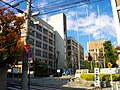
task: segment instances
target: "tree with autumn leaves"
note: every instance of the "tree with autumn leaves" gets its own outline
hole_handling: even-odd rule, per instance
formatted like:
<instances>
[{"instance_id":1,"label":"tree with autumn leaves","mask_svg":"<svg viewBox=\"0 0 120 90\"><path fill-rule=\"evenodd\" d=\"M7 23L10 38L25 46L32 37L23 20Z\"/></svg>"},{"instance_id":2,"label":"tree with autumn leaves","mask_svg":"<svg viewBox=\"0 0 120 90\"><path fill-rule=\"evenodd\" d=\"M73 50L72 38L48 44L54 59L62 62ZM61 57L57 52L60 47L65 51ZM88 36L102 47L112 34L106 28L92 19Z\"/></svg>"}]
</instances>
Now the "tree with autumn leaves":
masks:
<instances>
[{"instance_id":1,"label":"tree with autumn leaves","mask_svg":"<svg viewBox=\"0 0 120 90\"><path fill-rule=\"evenodd\" d=\"M0 90L6 90L6 86L7 74L7 67L10 65L12 65L16 63L17 61L22 59L23 43L21 40L21 29L25 28L23 26L24 21L25 21L23 17L19 17L15 15L16 14L11 11L5 8L0 8L0 81L1 79L0 83L1 82L0 86Z\"/></svg>"}]
</instances>

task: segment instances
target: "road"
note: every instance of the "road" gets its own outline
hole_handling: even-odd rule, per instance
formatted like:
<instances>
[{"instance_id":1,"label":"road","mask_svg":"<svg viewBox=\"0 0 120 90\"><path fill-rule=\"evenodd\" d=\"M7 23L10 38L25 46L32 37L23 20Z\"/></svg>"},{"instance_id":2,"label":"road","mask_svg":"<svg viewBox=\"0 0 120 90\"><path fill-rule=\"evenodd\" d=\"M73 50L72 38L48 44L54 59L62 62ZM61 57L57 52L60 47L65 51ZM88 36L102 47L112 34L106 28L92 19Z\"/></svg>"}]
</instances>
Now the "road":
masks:
<instances>
[{"instance_id":1,"label":"road","mask_svg":"<svg viewBox=\"0 0 120 90\"><path fill-rule=\"evenodd\" d=\"M55 88L45 87L33 85L30 85L30 89L27 90L87 90L87 89L73 88ZM17 83L14 83L10 82L12 83L7 83L7 90L21 90L21 84Z\"/></svg>"},{"instance_id":2,"label":"road","mask_svg":"<svg viewBox=\"0 0 120 90\"><path fill-rule=\"evenodd\" d=\"M58 86L59 87L51 87L45 86L47 87L36 84L36 82L33 83L35 84L30 84L30 89L27 90L89 90L91 89L77 88L73 88L69 87L71 88L68 87L64 88L66 87L62 87L62 88ZM7 90L21 90L21 81L18 79L19 80L15 79L9 79L7 82ZM39 82L39 81L38 80L38 82ZM51 84L51 86L52 86L52 85ZM28 86L28 88L29 88L29 87Z\"/></svg>"},{"instance_id":3,"label":"road","mask_svg":"<svg viewBox=\"0 0 120 90\"><path fill-rule=\"evenodd\" d=\"M57 88L59 89L55 88L43 87L42 86L30 85L30 89L29 88L28 86L28 90L62 90L62 89ZM10 82L8 83L7 84L7 90L21 90L21 84L20 83L16 83Z\"/></svg>"},{"instance_id":4,"label":"road","mask_svg":"<svg viewBox=\"0 0 120 90\"><path fill-rule=\"evenodd\" d=\"M46 77L42 78L31 78L30 83L30 90L98 90L93 86L88 86L91 85L92 82L86 82L82 81L78 82L69 82L69 78L63 78L65 77L60 78L56 77ZM7 90L21 90L21 78L8 78L7 81ZM120 82L115 82L115 84L113 86L114 90L120 90ZM103 87L105 88L100 88L103 90L111 90L111 87Z\"/></svg>"}]
</instances>

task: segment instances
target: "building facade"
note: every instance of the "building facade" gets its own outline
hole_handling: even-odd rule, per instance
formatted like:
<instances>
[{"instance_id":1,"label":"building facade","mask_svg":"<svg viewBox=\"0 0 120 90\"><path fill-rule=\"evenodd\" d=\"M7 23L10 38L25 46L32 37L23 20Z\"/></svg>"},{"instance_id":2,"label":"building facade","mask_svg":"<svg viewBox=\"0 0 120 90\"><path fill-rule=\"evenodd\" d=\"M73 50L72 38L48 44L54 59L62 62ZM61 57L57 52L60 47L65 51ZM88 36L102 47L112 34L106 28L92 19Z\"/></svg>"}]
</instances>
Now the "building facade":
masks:
<instances>
[{"instance_id":1,"label":"building facade","mask_svg":"<svg viewBox=\"0 0 120 90\"><path fill-rule=\"evenodd\" d=\"M37 17L33 18L31 18L30 25L30 29L28 33L28 43L31 47L32 55L32 59L35 66L34 65L35 69L34 68L35 72L36 73L40 75L42 74L45 75L53 73L55 68L54 64L55 62L54 58L55 54L55 37L54 30L52 26L45 22L41 19ZM26 37L26 35L25 30L23 30L22 29L21 34L23 41Z\"/></svg>"},{"instance_id":2,"label":"building facade","mask_svg":"<svg viewBox=\"0 0 120 90\"><path fill-rule=\"evenodd\" d=\"M116 30L116 34L118 45L119 47L120 43L120 34L119 36L120 30L120 0L111 0L111 2L113 14L115 25Z\"/></svg>"},{"instance_id":3,"label":"building facade","mask_svg":"<svg viewBox=\"0 0 120 90\"><path fill-rule=\"evenodd\" d=\"M104 52L104 48L103 45L104 41L103 40L99 40L97 41L87 42L87 47L88 51L92 57L93 60L97 60L99 56L99 54L101 51Z\"/></svg>"},{"instance_id":4,"label":"building facade","mask_svg":"<svg viewBox=\"0 0 120 90\"><path fill-rule=\"evenodd\" d=\"M34 70L35 74L40 75L46 75L55 74L56 70L59 69L64 69L66 64L65 65L66 57L66 39L67 35L66 26L66 18L65 14L58 14L60 15L51 16L52 18L50 19L51 25L41 19L42 18L36 17L31 17L30 24L29 22L30 29L28 33L27 34L25 29L23 29L21 30L21 34L22 38L21 38L24 42L26 39L26 37L28 37L27 39L28 43L30 46L30 50L32 53L32 61L34 64ZM21 67L22 70L21 62L19 62L17 66ZM53 23L55 23L59 24L59 28L56 28L56 25ZM26 27L26 24L24 24L24 27Z\"/></svg>"},{"instance_id":5,"label":"building facade","mask_svg":"<svg viewBox=\"0 0 120 90\"><path fill-rule=\"evenodd\" d=\"M79 43L78 44L78 40L77 42L73 37L68 37L67 40L67 66L68 68L72 68L76 70L77 69L81 69L85 68L84 54L84 50L83 46Z\"/></svg>"},{"instance_id":6,"label":"building facade","mask_svg":"<svg viewBox=\"0 0 120 90\"><path fill-rule=\"evenodd\" d=\"M62 14L59 14L51 16L48 22L51 26L53 26L55 33L55 54L57 57L56 53L57 55L59 51L59 60L56 59L57 61L56 65L58 62L57 68L64 69L66 66L66 44L67 32L66 17L64 13L60 13Z\"/></svg>"}]
</instances>

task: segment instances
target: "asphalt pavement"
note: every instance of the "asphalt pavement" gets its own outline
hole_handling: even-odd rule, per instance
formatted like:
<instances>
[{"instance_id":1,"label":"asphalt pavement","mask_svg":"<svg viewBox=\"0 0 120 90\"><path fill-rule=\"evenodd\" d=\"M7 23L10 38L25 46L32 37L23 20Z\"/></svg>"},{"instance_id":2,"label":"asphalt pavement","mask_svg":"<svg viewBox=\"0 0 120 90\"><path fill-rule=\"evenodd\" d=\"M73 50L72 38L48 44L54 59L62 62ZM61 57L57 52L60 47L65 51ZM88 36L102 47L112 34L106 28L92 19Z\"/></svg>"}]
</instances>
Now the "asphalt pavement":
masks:
<instances>
[{"instance_id":1,"label":"asphalt pavement","mask_svg":"<svg viewBox=\"0 0 120 90\"><path fill-rule=\"evenodd\" d=\"M112 89L111 87L103 88L94 88L96 87L90 85L93 85L93 82L85 82L81 81L77 82L75 81L71 81L69 80L73 77L43 77L41 78L31 78L30 81L30 85L33 86L38 86L38 89L37 90L45 90L43 89L39 89L41 87L56 88L62 90L112 90ZM21 83L21 78L8 78L8 81L16 82ZM113 90L120 90L120 87L117 88L116 85L113 89ZM49 89L47 90L51 90L53 89ZM33 89L35 90L37 89Z\"/></svg>"}]
</instances>

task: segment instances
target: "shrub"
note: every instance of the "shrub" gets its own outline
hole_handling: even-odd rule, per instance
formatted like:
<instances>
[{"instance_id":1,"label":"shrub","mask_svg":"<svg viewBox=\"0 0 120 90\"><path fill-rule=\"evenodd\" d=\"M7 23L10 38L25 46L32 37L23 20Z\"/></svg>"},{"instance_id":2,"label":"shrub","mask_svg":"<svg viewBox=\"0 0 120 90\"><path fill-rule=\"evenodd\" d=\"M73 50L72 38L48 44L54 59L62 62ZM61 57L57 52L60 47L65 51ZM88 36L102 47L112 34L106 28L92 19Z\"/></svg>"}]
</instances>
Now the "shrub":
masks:
<instances>
[{"instance_id":1,"label":"shrub","mask_svg":"<svg viewBox=\"0 0 120 90\"><path fill-rule=\"evenodd\" d=\"M88 73L83 73L85 74L81 74L80 77L85 80L90 81L94 81L94 74ZM100 81L110 81L111 79L111 78L110 74L101 74L99 75L100 77ZM115 81L120 81L120 74L112 74L112 80Z\"/></svg>"},{"instance_id":2,"label":"shrub","mask_svg":"<svg viewBox=\"0 0 120 90\"><path fill-rule=\"evenodd\" d=\"M109 74L100 74L100 81L105 81L106 80L105 77Z\"/></svg>"},{"instance_id":3,"label":"shrub","mask_svg":"<svg viewBox=\"0 0 120 90\"><path fill-rule=\"evenodd\" d=\"M81 74L80 77L85 80L89 81L93 81L94 79L94 74L90 74L84 73L85 74Z\"/></svg>"},{"instance_id":4,"label":"shrub","mask_svg":"<svg viewBox=\"0 0 120 90\"><path fill-rule=\"evenodd\" d=\"M113 81L120 81L120 74L113 74L112 77Z\"/></svg>"}]
</instances>

